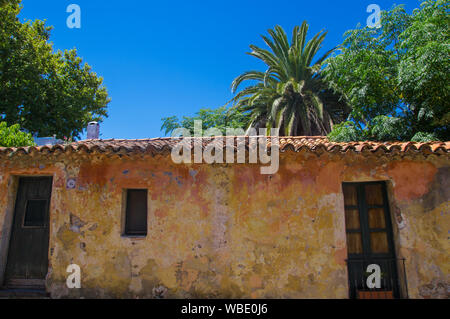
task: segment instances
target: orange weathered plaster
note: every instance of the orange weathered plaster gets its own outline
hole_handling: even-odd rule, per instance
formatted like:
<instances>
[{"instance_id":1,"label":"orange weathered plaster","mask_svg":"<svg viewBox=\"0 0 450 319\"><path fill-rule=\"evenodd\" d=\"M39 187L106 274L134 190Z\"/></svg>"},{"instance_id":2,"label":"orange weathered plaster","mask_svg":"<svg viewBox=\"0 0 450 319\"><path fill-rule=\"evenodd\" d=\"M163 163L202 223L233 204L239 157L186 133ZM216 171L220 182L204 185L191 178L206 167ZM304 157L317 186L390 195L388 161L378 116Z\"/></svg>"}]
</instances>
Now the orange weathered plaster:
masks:
<instances>
[{"instance_id":1,"label":"orange weathered plaster","mask_svg":"<svg viewBox=\"0 0 450 319\"><path fill-rule=\"evenodd\" d=\"M421 197L430 191L429 186L433 180L438 169L429 162L423 162L405 161L401 163L389 163L388 173L395 184L395 196L400 200L413 200Z\"/></svg>"},{"instance_id":2,"label":"orange weathered plaster","mask_svg":"<svg viewBox=\"0 0 450 319\"><path fill-rule=\"evenodd\" d=\"M260 174L260 166L255 164L229 164L217 165L195 164L174 164L168 155L132 154L128 156L91 153L4 156L0 157L0 248L5 248L6 212L14 207L14 195L10 185L17 176L49 175L54 177L50 214L49 274L46 281L47 289L53 298L66 297L229 298L348 298L348 280L345 260L347 256L342 182L355 182L383 180L391 184L390 205L398 208L403 224L399 225L393 217L396 236L397 256L406 258L409 297L441 296L434 287L448 284L449 265L448 260L449 199L437 181L449 166L449 155L378 155L374 154L295 152L288 151L280 154L280 168L277 174L270 176ZM128 188L148 188L148 235L144 238L123 237L123 191ZM82 289L70 290L66 287L66 267L73 262L79 264L82 271ZM67 178L76 178L76 189L66 189ZM71 227L75 219L82 221L82 227ZM423 198L433 193L425 209Z\"/></svg>"}]
</instances>

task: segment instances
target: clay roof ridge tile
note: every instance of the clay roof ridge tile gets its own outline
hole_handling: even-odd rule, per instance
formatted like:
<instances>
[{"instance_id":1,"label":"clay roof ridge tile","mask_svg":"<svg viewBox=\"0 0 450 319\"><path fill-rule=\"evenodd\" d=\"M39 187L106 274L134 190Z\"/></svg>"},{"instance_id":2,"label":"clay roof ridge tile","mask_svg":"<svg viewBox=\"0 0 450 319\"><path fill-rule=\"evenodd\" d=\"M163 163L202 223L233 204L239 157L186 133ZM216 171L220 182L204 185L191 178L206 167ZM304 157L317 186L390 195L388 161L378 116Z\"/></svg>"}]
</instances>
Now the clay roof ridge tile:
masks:
<instances>
[{"instance_id":1,"label":"clay roof ridge tile","mask_svg":"<svg viewBox=\"0 0 450 319\"><path fill-rule=\"evenodd\" d=\"M388 152L397 151L404 152L411 151L440 152L448 153L450 150L450 141L444 142L397 142L393 141L381 142L368 141L356 142L335 142L329 141L327 137L321 136L280 136L278 141L282 150L289 148L298 151L304 148L312 150L324 149L331 152L338 151L345 152L349 150L360 152L367 150L374 152L381 150ZM169 150L179 142L183 138L177 137L164 137L160 138L132 139L103 139L83 140L67 144L57 144L52 146L46 145L42 146L14 147L0 147L0 154L13 154L19 152L27 154L34 152L53 152L57 150L66 151L72 151L87 150L85 151L99 150L103 152L109 151L116 152L123 150L127 152L153 150L158 151ZM206 147L211 141L217 145L222 142L224 148L229 142L235 149L239 138L245 137L246 147L250 140L250 136L223 136L214 141L214 137L192 137L192 139L201 141L202 147ZM268 143L270 147L272 139L268 135L267 139ZM255 136L252 138L258 138L262 136ZM228 139L233 139L232 144Z\"/></svg>"}]
</instances>

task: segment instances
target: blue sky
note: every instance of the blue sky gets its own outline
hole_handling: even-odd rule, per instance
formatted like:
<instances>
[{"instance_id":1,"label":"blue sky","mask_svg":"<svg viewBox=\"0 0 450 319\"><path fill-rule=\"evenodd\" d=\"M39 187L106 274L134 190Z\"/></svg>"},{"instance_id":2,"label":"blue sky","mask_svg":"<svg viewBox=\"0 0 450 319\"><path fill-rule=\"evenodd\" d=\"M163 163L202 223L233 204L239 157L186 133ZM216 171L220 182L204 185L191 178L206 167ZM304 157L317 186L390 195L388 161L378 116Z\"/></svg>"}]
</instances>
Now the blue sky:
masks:
<instances>
[{"instance_id":1,"label":"blue sky","mask_svg":"<svg viewBox=\"0 0 450 319\"><path fill-rule=\"evenodd\" d=\"M223 105L231 98L230 85L234 77L247 70L256 69L264 70L263 65L255 59L245 54L249 49L250 44L265 46L259 36L279 23L288 33L305 19L310 25L310 37L322 29L329 30L325 41L323 51L341 43L344 31L356 27L357 23L365 24L368 16L366 9L369 4L378 4L382 10L389 9L395 4L404 4L409 12L420 5L419 0L295 0L267 0L159 1L131 0L127 1L107 0L23 0L21 19L46 19L48 25L54 25L51 39L56 49L68 49L76 47L81 57L92 66L95 72L103 77L112 101L109 105L109 116L101 125L101 138L145 138L162 136L160 129L162 117L192 115L200 108L213 108ZM66 9L69 4L78 4L81 9L81 29L69 29L66 24L67 16Z\"/></svg>"}]
</instances>

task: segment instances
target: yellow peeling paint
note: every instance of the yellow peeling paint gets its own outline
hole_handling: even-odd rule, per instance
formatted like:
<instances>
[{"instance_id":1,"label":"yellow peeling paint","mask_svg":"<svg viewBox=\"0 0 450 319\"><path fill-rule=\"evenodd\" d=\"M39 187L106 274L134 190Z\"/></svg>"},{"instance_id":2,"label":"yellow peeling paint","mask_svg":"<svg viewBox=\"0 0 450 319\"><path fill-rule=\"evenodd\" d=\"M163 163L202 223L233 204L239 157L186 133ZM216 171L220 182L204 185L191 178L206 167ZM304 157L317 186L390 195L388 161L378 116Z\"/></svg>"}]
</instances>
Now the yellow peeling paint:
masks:
<instances>
[{"instance_id":1,"label":"yellow peeling paint","mask_svg":"<svg viewBox=\"0 0 450 319\"><path fill-rule=\"evenodd\" d=\"M261 175L259 166L252 164L210 165L204 164L178 165L171 162L170 156L73 154L21 156L0 158L0 242L5 243L3 235L7 213L13 206L14 197L10 186L15 176L44 175L54 176L50 214L49 272L47 278L47 289L53 297L205 298L348 298L347 270L345 260L347 256L342 182L382 180L389 181L392 190L389 194L396 238L397 256L406 258L409 296L415 298L442 297L441 285L449 285L448 232L450 228L448 191L436 179L442 174L449 178L449 156L379 156L375 155L314 153L303 151L299 153L288 152L281 155L279 172L273 176ZM148 188L148 233L146 238L131 238L122 236L124 207L123 190L129 188ZM69 289L65 286L67 266L73 262L81 266L82 289ZM77 180L75 189L66 189L66 181L70 178Z\"/></svg>"}]
</instances>

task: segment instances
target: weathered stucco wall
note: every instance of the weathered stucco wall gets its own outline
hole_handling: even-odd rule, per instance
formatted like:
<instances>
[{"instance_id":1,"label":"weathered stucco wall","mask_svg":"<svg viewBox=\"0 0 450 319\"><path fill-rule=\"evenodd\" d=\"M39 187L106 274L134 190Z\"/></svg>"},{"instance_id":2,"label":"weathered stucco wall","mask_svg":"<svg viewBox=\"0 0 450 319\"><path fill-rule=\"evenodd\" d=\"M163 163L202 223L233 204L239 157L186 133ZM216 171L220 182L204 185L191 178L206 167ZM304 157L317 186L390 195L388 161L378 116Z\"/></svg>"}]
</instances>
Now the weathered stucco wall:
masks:
<instances>
[{"instance_id":1,"label":"weathered stucco wall","mask_svg":"<svg viewBox=\"0 0 450 319\"><path fill-rule=\"evenodd\" d=\"M450 178L449 155L424 155L338 154L306 151L294 152L281 153L280 170L274 176L260 175L260 165L240 164L205 164L179 165L172 163L169 155L112 155L75 153L19 155L0 158L0 237L1 249L5 249L14 199L15 176L50 175L54 177L50 214L49 272L47 278L47 288L53 297L150 297L183 298L187 297L276 298L348 298L346 259L347 255L342 182L382 180L389 180L389 194L398 258L406 258L407 280L409 296L414 298L447 297L449 287L449 219ZM123 190L127 188L148 188L148 235L144 238L122 237ZM66 267L73 262L81 266L81 289L67 289L66 284ZM67 189L66 184L68 178L76 178L76 189Z\"/></svg>"}]
</instances>

